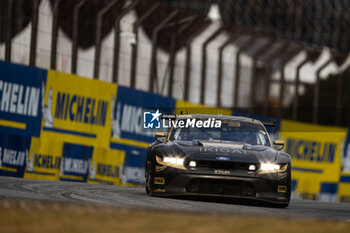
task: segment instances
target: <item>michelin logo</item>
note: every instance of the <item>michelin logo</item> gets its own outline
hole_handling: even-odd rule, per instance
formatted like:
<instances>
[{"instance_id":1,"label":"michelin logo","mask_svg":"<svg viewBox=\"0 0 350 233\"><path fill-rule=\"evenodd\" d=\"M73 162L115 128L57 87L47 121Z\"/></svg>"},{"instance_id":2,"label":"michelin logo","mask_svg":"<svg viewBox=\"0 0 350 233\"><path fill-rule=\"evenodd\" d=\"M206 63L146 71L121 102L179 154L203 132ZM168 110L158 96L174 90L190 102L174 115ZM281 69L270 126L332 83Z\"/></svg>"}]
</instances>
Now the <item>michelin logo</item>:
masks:
<instances>
[{"instance_id":1,"label":"michelin logo","mask_svg":"<svg viewBox=\"0 0 350 233\"><path fill-rule=\"evenodd\" d=\"M301 140L293 138L288 138L286 145L286 152L294 158L298 160L305 160L315 162L333 162L336 156L337 144L328 142L315 141L309 140Z\"/></svg>"},{"instance_id":2,"label":"michelin logo","mask_svg":"<svg viewBox=\"0 0 350 233\"><path fill-rule=\"evenodd\" d=\"M72 122L87 123L87 124L105 126L108 109L108 101L103 100L94 98L77 95L63 92L57 92L56 105L55 111L54 118L64 120L68 120Z\"/></svg>"},{"instance_id":3,"label":"michelin logo","mask_svg":"<svg viewBox=\"0 0 350 233\"><path fill-rule=\"evenodd\" d=\"M28 155L28 150L23 151L19 151L11 149L5 148L0 147L0 167L1 167L5 164L15 166L23 166L26 159Z\"/></svg>"},{"instance_id":4,"label":"michelin logo","mask_svg":"<svg viewBox=\"0 0 350 233\"><path fill-rule=\"evenodd\" d=\"M144 109L141 108L143 107L125 104L118 102L115 109L115 118L112 118L112 137L115 138L120 138L121 136L121 132L151 137L153 137L153 133L151 131L143 130L144 125L144 121L143 117Z\"/></svg>"},{"instance_id":5,"label":"michelin logo","mask_svg":"<svg viewBox=\"0 0 350 233\"><path fill-rule=\"evenodd\" d=\"M36 117L38 113L40 93L40 88L33 87L21 85L20 84L7 82L0 80L0 111L5 112L27 116Z\"/></svg>"},{"instance_id":6,"label":"michelin logo","mask_svg":"<svg viewBox=\"0 0 350 233\"><path fill-rule=\"evenodd\" d=\"M35 166L36 167L39 168L56 169L60 169L61 161L61 157L57 156L41 154L34 154L33 152L27 157L26 161L27 171L34 171Z\"/></svg>"},{"instance_id":7,"label":"michelin logo","mask_svg":"<svg viewBox=\"0 0 350 233\"><path fill-rule=\"evenodd\" d=\"M81 159L69 158L63 158L62 161L63 163L61 167L61 174L72 173L78 174L81 175L86 175L89 170L90 165L91 161L89 159L89 161Z\"/></svg>"},{"instance_id":8,"label":"michelin logo","mask_svg":"<svg viewBox=\"0 0 350 233\"><path fill-rule=\"evenodd\" d=\"M149 131L143 130L143 126L144 122L142 117L144 111L141 107L132 105L124 104L120 102L115 103L114 99L112 96L111 107L112 108L111 115L111 134L112 138L118 139L122 137L121 134L122 132L139 135L152 137L153 133Z\"/></svg>"},{"instance_id":9,"label":"michelin logo","mask_svg":"<svg viewBox=\"0 0 350 233\"><path fill-rule=\"evenodd\" d=\"M120 176L120 167L118 166L114 166L110 164L100 163L96 163L95 161L92 163L90 163L89 176L90 180L96 180L96 175L103 177L119 178Z\"/></svg>"},{"instance_id":10,"label":"michelin logo","mask_svg":"<svg viewBox=\"0 0 350 233\"><path fill-rule=\"evenodd\" d=\"M161 125L160 118L161 114L158 109L156 112L144 112L144 125L143 125L145 129L159 129Z\"/></svg>"}]
</instances>

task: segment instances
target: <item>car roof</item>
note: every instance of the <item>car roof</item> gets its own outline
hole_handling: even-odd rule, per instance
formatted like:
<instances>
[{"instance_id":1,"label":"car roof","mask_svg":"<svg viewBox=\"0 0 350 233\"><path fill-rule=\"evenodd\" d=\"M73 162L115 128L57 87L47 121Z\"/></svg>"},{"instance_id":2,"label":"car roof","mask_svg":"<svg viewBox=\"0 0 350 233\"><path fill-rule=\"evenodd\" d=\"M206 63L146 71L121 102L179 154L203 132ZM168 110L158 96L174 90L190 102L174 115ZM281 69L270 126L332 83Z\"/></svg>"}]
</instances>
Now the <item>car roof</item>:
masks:
<instances>
[{"instance_id":1,"label":"car roof","mask_svg":"<svg viewBox=\"0 0 350 233\"><path fill-rule=\"evenodd\" d=\"M246 122L255 123L261 125L263 125L262 122L253 118L246 117L240 116L219 115L211 114L189 114L187 115L177 115L178 120L179 119L192 118L213 118L221 120L225 120L242 121Z\"/></svg>"}]
</instances>

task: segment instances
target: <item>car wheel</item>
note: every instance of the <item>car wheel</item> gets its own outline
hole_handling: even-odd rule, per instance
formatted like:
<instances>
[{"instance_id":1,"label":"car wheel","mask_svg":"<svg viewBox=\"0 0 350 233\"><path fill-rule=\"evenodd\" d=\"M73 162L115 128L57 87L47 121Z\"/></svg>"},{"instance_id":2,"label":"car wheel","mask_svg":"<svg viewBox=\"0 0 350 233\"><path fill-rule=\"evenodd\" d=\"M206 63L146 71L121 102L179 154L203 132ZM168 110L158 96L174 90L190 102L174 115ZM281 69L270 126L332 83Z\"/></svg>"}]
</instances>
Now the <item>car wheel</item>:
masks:
<instances>
[{"instance_id":1,"label":"car wheel","mask_svg":"<svg viewBox=\"0 0 350 233\"><path fill-rule=\"evenodd\" d=\"M151 165L149 165L148 167L147 165L146 178L146 186L145 184L146 193L151 196L153 195L153 186L152 182L154 174L153 176L153 170Z\"/></svg>"},{"instance_id":2,"label":"car wheel","mask_svg":"<svg viewBox=\"0 0 350 233\"><path fill-rule=\"evenodd\" d=\"M288 168L289 166L287 177L287 192L288 192L287 194L288 202L287 206L284 207L287 207L288 206L290 201L291 195L291 166L289 163L289 165Z\"/></svg>"}]
</instances>

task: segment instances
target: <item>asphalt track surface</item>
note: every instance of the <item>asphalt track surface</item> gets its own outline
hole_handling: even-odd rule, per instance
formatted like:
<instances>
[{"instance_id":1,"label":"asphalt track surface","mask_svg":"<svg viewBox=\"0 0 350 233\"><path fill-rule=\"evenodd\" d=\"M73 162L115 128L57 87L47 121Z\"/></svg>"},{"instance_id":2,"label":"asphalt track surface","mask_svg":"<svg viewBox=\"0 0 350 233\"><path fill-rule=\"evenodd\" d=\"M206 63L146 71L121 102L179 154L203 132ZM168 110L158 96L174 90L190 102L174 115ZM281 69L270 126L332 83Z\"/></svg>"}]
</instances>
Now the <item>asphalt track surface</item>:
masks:
<instances>
[{"instance_id":1,"label":"asphalt track surface","mask_svg":"<svg viewBox=\"0 0 350 233\"><path fill-rule=\"evenodd\" d=\"M24 179L8 177L0 177L0 199L21 199L30 200L49 201L68 202L90 204L100 204L115 207L123 207L137 209L189 212L195 212L207 214L217 214L267 216L307 218L316 218L350 221L350 204L344 203L331 203L314 201L298 200L292 200L288 208L281 209L268 207L262 204L242 203L237 201L219 200L200 200L150 197L145 193L144 188L138 187L128 187L94 184L70 182L45 181Z\"/></svg>"}]
</instances>

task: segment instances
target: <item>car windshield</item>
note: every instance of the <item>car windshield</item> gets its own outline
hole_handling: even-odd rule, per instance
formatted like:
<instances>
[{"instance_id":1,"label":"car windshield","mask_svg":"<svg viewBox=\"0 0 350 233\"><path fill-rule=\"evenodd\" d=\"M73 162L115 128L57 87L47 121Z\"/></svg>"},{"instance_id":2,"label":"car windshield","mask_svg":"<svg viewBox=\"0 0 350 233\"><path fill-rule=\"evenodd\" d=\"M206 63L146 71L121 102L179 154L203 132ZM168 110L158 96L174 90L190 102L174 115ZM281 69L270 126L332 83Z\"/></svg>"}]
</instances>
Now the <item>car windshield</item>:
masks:
<instances>
[{"instance_id":1,"label":"car windshield","mask_svg":"<svg viewBox=\"0 0 350 233\"><path fill-rule=\"evenodd\" d=\"M213 128L215 127L207 128L190 127L182 128L174 128L172 132L171 139L174 140L192 141L195 140L209 140L225 142L241 142L253 145L261 145L270 146L270 143L267 134L265 130L260 124L241 121L233 120L226 120L221 122L221 128ZM204 121L206 119L196 119Z\"/></svg>"}]
</instances>

